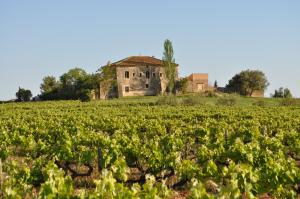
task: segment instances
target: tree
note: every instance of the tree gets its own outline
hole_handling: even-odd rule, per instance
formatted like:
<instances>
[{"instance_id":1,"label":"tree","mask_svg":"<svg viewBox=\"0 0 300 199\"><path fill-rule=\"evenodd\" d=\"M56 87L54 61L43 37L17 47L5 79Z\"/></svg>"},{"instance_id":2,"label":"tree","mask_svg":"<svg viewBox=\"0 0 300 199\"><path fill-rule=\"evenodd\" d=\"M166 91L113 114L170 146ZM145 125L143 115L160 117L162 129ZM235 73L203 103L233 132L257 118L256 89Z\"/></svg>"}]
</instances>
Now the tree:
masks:
<instances>
[{"instance_id":1,"label":"tree","mask_svg":"<svg viewBox=\"0 0 300 199\"><path fill-rule=\"evenodd\" d=\"M81 86L81 85L86 79L88 74L82 69L80 68L73 68L75 69L70 69L67 73L63 74L60 78L60 80L63 85L63 87L70 87L75 88Z\"/></svg>"},{"instance_id":2,"label":"tree","mask_svg":"<svg viewBox=\"0 0 300 199\"><path fill-rule=\"evenodd\" d=\"M163 62L165 70L167 81L168 79L168 88L170 95L173 91L174 93L175 80L177 75L176 72L176 66L175 62L173 49L171 41L167 39L166 41L165 39L164 45Z\"/></svg>"},{"instance_id":3,"label":"tree","mask_svg":"<svg viewBox=\"0 0 300 199\"><path fill-rule=\"evenodd\" d=\"M187 92L188 82L188 77L185 77L181 79L177 82L177 90L183 93L186 93Z\"/></svg>"},{"instance_id":4,"label":"tree","mask_svg":"<svg viewBox=\"0 0 300 199\"><path fill-rule=\"evenodd\" d=\"M292 95L289 89L287 88L285 88L284 91L284 98L292 98Z\"/></svg>"},{"instance_id":5,"label":"tree","mask_svg":"<svg viewBox=\"0 0 300 199\"><path fill-rule=\"evenodd\" d=\"M83 69L79 68L74 68L60 76L59 81L58 81L52 76L48 76L43 79L43 83L41 85L41 96L40 96L42 100L77 100L79 99L83 101L89 101L91 98L91 90L97 88L99 84L99 78L97 74L90 74L86 73Z\"/></svg>"},{"instance_id":6,"label":"tree","mask_svg":"<svg viewBox=\"0 0 300 199\"><path fill-rule=\"evenodd\" d=\"M269 84L267 79L265 75L262 71L256 70L247 70L241 72L233 77L226 86L226 90L230 92L234 92L247 96L252 96L253 92L256 91L263 91L267 88Z\"/></svg>"},{"instance_id":7,"label":"tree","mask_svg":"<svg viewBox=\"0 0 300 199\"><path fill-rule=\"evenodd\" d=\"M68 72L63 74L60 78L61 85L60 92L60 97L63 99L70 99L75 100L80 99L80 100L84 99L84 101L89 101L86 99L90 98L90 94L88 93L92 91L93 86L91 82L91 76L84 70L80 68L73 68L68 71Z\"/></svg>"},{"instance_id":8,"label":"tree","mask_svg":"<svg viewBox=\"0 0 300 199\"><path fill-rule=\"evenodd\" d=\"M18 91L16 93L17 101L21 102L22 101L30 101L30 100L32 96L32 94L30 90L27 90L19 87Z\"/></svg>"},{"instance_id":9,"label":"tree","mask_svg":"<svg viewBox=\"0 0 300 199\"><path fill-rule=\"evenodd\" d=\"M287 88L280 87L277 91L277 88L272 96L274 98L292 98L292 95L289 89Z\"/></svg>"},{"instance_id":10,"label":"tree","mask_svg":"<svg viewBox=\"0 0 300 199\"><path fill-rule=\"evenodd\" d=\"M283 91L283 87L280 87L277 91L277 88L272 96L274 98L283 98L283 94L284 96Z\"/></svg>"},{"instance_id":11,"label":"tree","mask_svg":"<svg viewBox=\"0 0 300 199\"><path fill-rule=\"evenodd\" d=\"M214 83L214 88L218 89L216 88L218 88L218 84L216 79Z\"/></svg>"},{"instance_id":12,"label":"tree","mask_svg":"<svg viewBox=\"0 0 300 199\"><path fill-rule=\"evenodd\" d=\"M105 66L103 66L98 70L99 72L100 90L100 91L103 95L103 96L107 97L109 91L115 87L116 87L117 81L116 72L116 68L112 66L111 65L109 61L108 62Z\"/></svg>"},{"instance_id":13,"label":"tree","mask_svg":"<svg viewBox=\"0 0 300 199\"><path fill-rule=\"evenodd\" d=\"M58 88L58 82L57 82L55 77L53 76L47 76L43 78L43 81L41 85L40 84L41 93L47 93L51 92L56 89Z\"/></svg>"}]
</instances>

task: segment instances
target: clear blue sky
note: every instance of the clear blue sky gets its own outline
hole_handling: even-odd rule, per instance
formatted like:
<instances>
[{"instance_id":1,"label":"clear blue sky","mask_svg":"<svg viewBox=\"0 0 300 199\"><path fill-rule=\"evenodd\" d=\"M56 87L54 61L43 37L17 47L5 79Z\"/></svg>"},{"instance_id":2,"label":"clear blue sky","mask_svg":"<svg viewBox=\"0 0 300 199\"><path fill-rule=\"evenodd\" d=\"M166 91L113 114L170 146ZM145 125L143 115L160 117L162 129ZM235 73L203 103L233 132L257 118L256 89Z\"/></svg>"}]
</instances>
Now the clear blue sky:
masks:
<instances>
[{"instance_id":1,"label":"clear blue sky","mask_svg":"<svg viewBox=\"0 0 300 199\"><path fill-rule=\"evenodd\" d=\"M176 1L172 0L126 0L94 1L72 0L68 1L60 0L38 1L28 0L24 1L6 0L0 0L0 100L15 98L15 93L19 86L30 89L35 95L39 93L39 86L44 76L49 75L59 76L73 67L81 67L88 72L93 72L108 61L115 61L133 55L153 55L158 58L162 58L163 44L164 40L168 38L173 41L176 62L180 64L180 75L184 76L193 72L208 73L211 84L216 79L220 86L224 86L233 75L245 69L258 69L264 71L269 79L270 85L266 93L266 97L276 88L282 86L290 88L294 95L300 96L300 0L253 0L249 1L233 0L220 1L212 0L203 1L197 0Z\"/></svg>"}]
</instances>

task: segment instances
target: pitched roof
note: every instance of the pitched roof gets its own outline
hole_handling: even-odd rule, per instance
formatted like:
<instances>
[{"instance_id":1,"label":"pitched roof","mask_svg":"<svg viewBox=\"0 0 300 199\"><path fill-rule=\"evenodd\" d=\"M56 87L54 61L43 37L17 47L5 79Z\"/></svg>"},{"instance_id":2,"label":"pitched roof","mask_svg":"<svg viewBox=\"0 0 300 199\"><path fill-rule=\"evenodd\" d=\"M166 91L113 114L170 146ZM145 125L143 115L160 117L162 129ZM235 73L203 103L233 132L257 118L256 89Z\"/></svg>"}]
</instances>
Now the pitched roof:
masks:
<instances>
[{"instance_id":1,"label":"pitched roof","mask_svg":"<svg viewBox=\"0 0 300 199\"><path fill-rule=\"evenodd\" d=\"M193 73L187 78L192 81L197 80L201 80L199 79L204 80L208 79L208 74L206 73Z\"/></svg>"},{"instance_id":2,"label":"pitched roof","mask_svg":"<svg viewBox=\"0 0 300 199\"><path fill-rule=\"evenodd\" d=\"M148 56L130 56L130 57L123 59L119 61L115 62L110 65L115 66L129 66L144 65L161 66L163 65L163 61L154 57Z\"/></svg>"}]
</instances>

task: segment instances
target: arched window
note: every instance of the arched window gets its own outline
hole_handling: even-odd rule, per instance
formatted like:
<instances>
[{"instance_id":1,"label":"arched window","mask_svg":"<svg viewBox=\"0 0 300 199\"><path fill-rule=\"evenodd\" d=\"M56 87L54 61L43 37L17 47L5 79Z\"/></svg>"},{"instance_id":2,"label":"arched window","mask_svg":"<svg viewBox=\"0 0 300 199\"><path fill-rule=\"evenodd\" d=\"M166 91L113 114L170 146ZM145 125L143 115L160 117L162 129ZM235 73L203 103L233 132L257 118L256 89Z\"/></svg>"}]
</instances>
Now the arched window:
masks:
<instances>
[{"instance_id":1,"label":"arched window","mask_svg":"<svg viewBox=\"0 0 300 199\"><path fill-rule=\"evenodd\" d=\"M149 71L146 71L146 78L150 78L150 74Z\"/></svg>"},{"instance_id":2,"label":"arched window","mask_svg":"<svg viewBox=\"0 0 300 199\"><path fill-rule=\"evenodd\" d=\"M129 78L129 71L125 71L125 78Z\"/></svg>"}]
</instances>

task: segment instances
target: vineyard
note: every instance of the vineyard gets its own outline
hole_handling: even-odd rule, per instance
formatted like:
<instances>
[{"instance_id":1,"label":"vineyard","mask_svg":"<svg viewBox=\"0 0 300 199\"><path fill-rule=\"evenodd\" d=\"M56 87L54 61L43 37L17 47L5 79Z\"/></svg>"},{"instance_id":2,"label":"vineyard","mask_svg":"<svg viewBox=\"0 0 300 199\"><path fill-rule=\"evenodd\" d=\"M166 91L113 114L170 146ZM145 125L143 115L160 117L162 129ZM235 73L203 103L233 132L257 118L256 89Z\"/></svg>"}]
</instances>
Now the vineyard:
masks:
<instances>
[{"instance_id":1,"label":"vineyard","mask_svg":"<svg viewBox=\"0 0 300 199\"><path fill-rule=\"evenodd\" d=\"M257 105L245 106L207 104L187 105L189 104L167 105L145 100L111 100L85 103L73 101L0 104L0 198L225 198L297 198L300 190L300 106L261 106Z\"/></svg>"}]
</instances>

